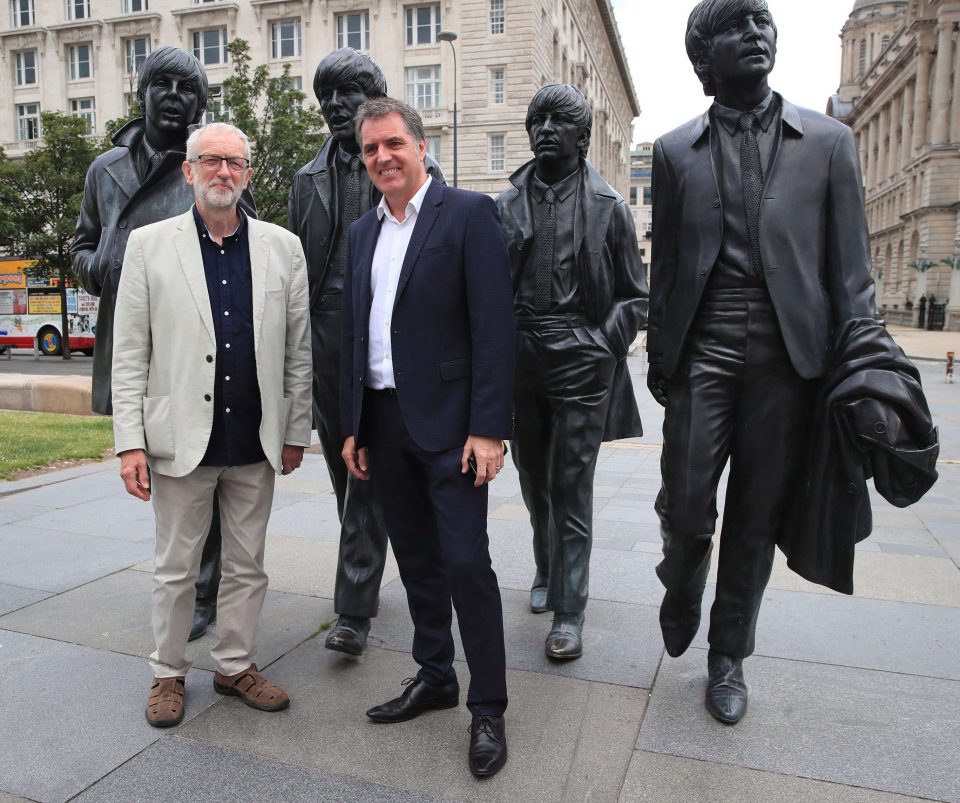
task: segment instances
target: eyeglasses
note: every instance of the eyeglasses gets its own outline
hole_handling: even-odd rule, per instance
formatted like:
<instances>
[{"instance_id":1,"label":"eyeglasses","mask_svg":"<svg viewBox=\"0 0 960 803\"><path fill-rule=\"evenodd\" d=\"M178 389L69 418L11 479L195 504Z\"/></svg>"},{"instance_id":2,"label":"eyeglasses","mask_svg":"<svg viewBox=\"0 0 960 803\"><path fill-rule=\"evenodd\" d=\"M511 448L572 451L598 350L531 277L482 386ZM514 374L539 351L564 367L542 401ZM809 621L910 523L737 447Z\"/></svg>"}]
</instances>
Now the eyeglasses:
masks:
<instances>
[{"instance_id":1,"label":"eyeglasses","mask_svg":"<svg viewBox=\"0 0 960 803\"><path fill-rule=\"evenodd\" d=\"M220 166L221 162L226 162L228 168L233 172L242 172L248 167L250 163L248 159L237 157L228 157L210 154L201 154L195 158L187 161L194 162L199 162L202 167L208 170L218 170Z\"/></svg>"}]
</instances>

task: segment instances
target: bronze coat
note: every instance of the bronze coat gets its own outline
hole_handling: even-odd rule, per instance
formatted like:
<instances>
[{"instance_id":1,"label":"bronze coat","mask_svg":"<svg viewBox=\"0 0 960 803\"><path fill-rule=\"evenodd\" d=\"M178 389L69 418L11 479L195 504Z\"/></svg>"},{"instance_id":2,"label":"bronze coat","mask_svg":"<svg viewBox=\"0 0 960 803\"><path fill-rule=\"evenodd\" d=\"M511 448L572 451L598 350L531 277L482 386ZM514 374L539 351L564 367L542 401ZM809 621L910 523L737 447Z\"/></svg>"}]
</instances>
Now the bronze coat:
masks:
<instances>
[{"instance_id":1,"label":"bronze coat","mask_svg":"<svg viewBox=\"0 0 960 803\"><path fill-rule=\"evenodd\" d=\"M611 396L603 439L607 441L642 435L639 413L625 358L639 330L646 322L648 291L645 272L639 251L633 218L623 198L605 182L588 161L582 160L583 179L578 194L580 207L576 220L574 240L579 270L579 283L587 317L598 325L618 361L610 391ZM507 239L514 291L518 288L522 270L531 254L534 239L533 216L528 188L536 163L532 159L510 177L511 186L498 197L497 202Z\"/></svg>"},{"instance_id":2,"label":"bronze coat","mask_svg":"<svg viewBox=\"0 0 960 803\"><path fill-rule=\"evenodd\" d=\"M113 342L113 322L122 264L130 231L139 227L181 214L191 208L194 201L194 189L185 180L182 173L183 154L168 150L163 161L141 184L137 165L138 153L145 131L145 119L137 117L113 136L115 147L95 159L87 172L81 209L71 250L74 271L81 288L100 298L97 320L93 367L92 408L94 412L108 414L112 413L111 382ZM249 215L256 217L255 205L248 190L239 203Z\"/></svg>"}]
</instances>

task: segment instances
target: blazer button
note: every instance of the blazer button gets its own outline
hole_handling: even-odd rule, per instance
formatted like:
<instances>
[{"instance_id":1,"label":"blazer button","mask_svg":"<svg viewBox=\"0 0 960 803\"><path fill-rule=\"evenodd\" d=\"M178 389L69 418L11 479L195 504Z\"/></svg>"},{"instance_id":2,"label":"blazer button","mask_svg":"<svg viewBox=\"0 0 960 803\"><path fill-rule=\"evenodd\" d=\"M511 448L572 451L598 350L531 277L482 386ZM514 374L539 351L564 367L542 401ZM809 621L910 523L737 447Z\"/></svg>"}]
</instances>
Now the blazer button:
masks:
<instances>
[{"instance_id":1,"label":"blazer button","mask_svg":"<svg viewBox=\"0 0 960 803\"><path fill-rule=\"evenodd\" d=\"M213 356L211 355L206 355L206 360L208 363L212 363L213 361Z\"/></svg>"},{"instance_id":2,"label":"blazer button","mask_svg":"<svg viewBox=\"0 0 960 803\"><path fill-rule=\"evenodd\" d=\"M205 394L204 396L204 400L208 402L212 401L211 400L211 398L210 394Z\"/></svg>"},{"instance_id":3,"label":"blazer button","mask_svg":"<svg viewBox=\"0 0 960 803\"><path fill-rule=\"evenodd\" d=\"M852 495L856 493L856 486L855 484L851 482L852 483L848 483L847 488L846 486L847 493Z\"/></svg>"},{"instance_id":4,"label":"blazer button","mask_svg":"<svg viewBox=\"0 0 960 803\"><path fill-rule=\"evenodd\" d=\"M121 220L118 225L120 229L125 229L127 226L127 221L123 220Z\"/></svg>"},{"instance_id":5,"label":"blazer button","mask_svg":"<svg viewBox=\"0 0 960 803\"><path fill-rule=\"evenodd\" d=\"M121 266L121 264L120 260L113 260L113 267L118 270Z\"/></svg>"},{"instance_id":6,"label":"blazer button","mask_svg":"<svg viewBox=\"0 0 960 803\"><path fill-rule=\"evenodd\" d=\"M777 267L773 266L768 269L768 273L772 275L772 274L776 273L777 269Z\"/></svg>"},{"instance_id":7,"label":"blazer button","mask_svg":"<svg viewBox=\"0 0 960 803\"><path fill-rule=\"evenodd\" d=\"M715 208L719 208L720 206L720 199L719 197L715 197L712 202L712 206Z\"/></svg>"},{"instance_id":8,"label":"blazer button","mask_svg":"<svg viewBox=\"0 0 960 803\"><path fill-rule=\"evenodd\" d=\"M886 425L882 422L877 422L874 427L874 431L878 434L884 434L886 431Z\"/></svg>"}]
</instances>

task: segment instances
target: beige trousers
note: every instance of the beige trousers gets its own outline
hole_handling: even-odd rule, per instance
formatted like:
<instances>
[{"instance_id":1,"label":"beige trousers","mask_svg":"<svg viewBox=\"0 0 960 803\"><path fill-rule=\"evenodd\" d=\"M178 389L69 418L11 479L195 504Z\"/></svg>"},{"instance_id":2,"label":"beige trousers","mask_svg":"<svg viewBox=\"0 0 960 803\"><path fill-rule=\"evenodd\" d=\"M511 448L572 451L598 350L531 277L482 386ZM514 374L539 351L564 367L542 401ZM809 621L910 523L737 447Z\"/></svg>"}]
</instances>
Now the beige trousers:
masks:
<instances>
[{"instance_id":1,"label":"beige trousers","mask_svg":"<svg viewBox=\"0 0 960 803\"><path fill-rule=\"evenodd\" d=\"M264 546L276 475L267 460L254 464L232 467L199 467L181 478L151 473L152 497L156 522L156 549L152 596L152 623L157 650L149 658L155 677L185 676L191 665L185 654L195 603L195 587L204 541L211 522L214 489L219 489L222 542L222 577L218 594L216 631L220 639L210 654L220 672L230 676L247 668L254 660L258 623L268 581L264 568Z\"/></svg>"}]
</instances>

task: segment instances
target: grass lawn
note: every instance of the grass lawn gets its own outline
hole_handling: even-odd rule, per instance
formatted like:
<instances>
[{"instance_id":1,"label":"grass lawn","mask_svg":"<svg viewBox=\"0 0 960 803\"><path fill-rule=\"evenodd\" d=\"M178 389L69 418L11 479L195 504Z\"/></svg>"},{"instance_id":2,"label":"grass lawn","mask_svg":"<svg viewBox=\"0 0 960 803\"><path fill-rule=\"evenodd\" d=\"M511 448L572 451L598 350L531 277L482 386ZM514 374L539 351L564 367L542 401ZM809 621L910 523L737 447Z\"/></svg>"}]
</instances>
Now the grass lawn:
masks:
<instances>
[{"instance_id":1,"label":"grass lawn","mask_svg":"<svg viewBox=\"0 0 960 803\"><path fill-rule=\"evenodd\" d=\"M113 445L112 418L102 416L83 416L11 411L0 411L0 479L7 480L13 478L17 472L75 460L90 459L100 459Z\"/></svg>"}]
</instances>

